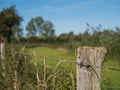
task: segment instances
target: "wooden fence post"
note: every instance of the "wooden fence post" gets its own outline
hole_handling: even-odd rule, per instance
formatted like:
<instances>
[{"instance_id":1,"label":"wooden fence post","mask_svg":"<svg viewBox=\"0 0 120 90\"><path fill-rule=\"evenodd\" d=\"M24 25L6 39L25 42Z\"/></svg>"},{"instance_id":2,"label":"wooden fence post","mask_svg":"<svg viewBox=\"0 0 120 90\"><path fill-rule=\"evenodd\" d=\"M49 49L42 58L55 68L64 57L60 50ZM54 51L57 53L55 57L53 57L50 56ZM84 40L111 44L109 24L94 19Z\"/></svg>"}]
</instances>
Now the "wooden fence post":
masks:
<instances>
[{"instance_id":1,"label":"wooden fence post","mask_svg":"<svg viewBox=\"0 0 120 90\"><path fill-rule=\"evenodd\" d=\"M5 44L6 43L2 42L0 43L0 47L1 59L5 59Z\"/></svg>"},{"instance_id":2,"label":"wooden fence post","mask_svg":"<svg viewBox=\"0 0 120 90\"><path fill-rule=\"evenodd\" d=\"M0 59L2 66L3 71L2 74L4 78L5 76L5 66L4 62L5 56L5 45L4 38L0 36Z\"/></svg>"},{"instance_id":3,"label":"wooden fence post","mask_svg":"<svg viewBox=\"0 0 120 90\"><path fill-rule=\"evenodd\" d=\"M77 90L101 90L100 84L100 80L101 78L100 73L101 69L96 67L97 66L101 66L103 63L106 51L107 50L103 47L90 47L84 46L86 47L82 47L78 48L78 52L76 64L77 72Z\"/></svg>"}]
</instances>

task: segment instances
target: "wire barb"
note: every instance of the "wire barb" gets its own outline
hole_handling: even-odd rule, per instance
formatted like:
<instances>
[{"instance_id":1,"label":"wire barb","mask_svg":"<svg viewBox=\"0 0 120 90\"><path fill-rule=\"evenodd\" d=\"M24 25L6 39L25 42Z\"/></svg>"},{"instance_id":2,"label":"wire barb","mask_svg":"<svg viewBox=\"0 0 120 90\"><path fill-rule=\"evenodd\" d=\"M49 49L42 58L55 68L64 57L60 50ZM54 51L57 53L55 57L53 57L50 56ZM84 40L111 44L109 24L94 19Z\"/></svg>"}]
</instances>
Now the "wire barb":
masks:
<instances>
[{"instance_id":1,"label":"wire barb","mask_svg":"<svg viewBox=\"0 0 120 90\"><path fill-rule=\"evenodd\" d=\"M83 62L80 63L76 62L74 63L80 66L80 67L83 66L87 67L87 68L91 67L104 69L116 71L120 71L120 69L116 68L112 68L101 66L97 66L88 64L84 64Z\"/></svg>"}]
</instances>

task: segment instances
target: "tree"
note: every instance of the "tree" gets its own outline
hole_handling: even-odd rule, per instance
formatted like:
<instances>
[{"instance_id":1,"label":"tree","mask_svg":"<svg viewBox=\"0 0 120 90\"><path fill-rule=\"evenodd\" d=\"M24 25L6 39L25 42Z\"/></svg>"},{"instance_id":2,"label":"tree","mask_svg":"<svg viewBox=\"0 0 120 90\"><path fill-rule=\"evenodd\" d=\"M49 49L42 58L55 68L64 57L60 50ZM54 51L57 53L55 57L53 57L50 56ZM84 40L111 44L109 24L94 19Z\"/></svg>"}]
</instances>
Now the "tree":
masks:
<instances>
[{"instance_id":1,"label":"tree","mask_svg":"<svg viewBox=\"0 0 120 90\"><path fill-rule=\"evenodd\" d=\"M28 32L28 34L26 35L31 36L35 36L36 35L36 31L37 31L34 24L35 22L33 18L32 18L28 24L26 28L26 29Z\"/></svg>"},{"instance_id":2,"label":"tree","mask_svg":"<svg viewBox=\"0 0 120 90\"><path fill-rule=\"evenodd\" d=\"M37 16L39 17L33 18L31 19L26 28L26 29L28 32L28 36L34 36L38 35L46 37L51 37L55 36L55 31L53 27L54 27L53 23L49 21L45 21L41 16Z\"/></svg>"},{"instance_id":3,"label":"tree","mask_svg":"<svg viewBox=\"0 0 120 90\"><path fill-rule=\"evenodd\" d=\"M50 32L50 37L55 37L55 30L53 28Z\"/></svg>"},{"instance_id":4,"label":"tree","mask_svg":"<svg viewBox=\"0 0 120 90\"><path fill-rule=\"evenodd\" d=\"M43 31L42 32L42 27L44 23L44 21L42 17L40 16L39 16L35 18L35 25L38 33L41 35Z\"/></svg>"},{"instance_id":5,"label":"tree","mask_svg":"<svg viewBox=\"0 0 120 90\"><path fill-rule=\"evenodd\" d=\"M90 37L90 34L88 30L84 32L81 37L81 43L84 45L89 45L90 41L89 43L90 39L89 41Z\"/></svg>"},{"instance_id":6,"label":"tree","mask_svg":"<svg viewBox=\"0 0 120 90\"><path fill-rule=\"evenodd\" d=\"M26 29L28 32L28 36L36 36L38 32L41 36L42 30L42 26L44 22L43 18L39 16L35 18L33 18L31 19L26 28Z\"/></svg>"},{"instance_id":7,"label":"tree","mask_svg":"<svg viewBox=\"0 0 120 90\"><path fill-rule=\"evenodd\" d=\"M15 7L16 6L12 6L8 8L4 8L0 13L0 35L4 37L5 38L7 38L7 41L10 42L11 42L11 38L10 38L13 33L12 28L13 27L21 24L19 23L23 20L21 16L19 16L17 11Z\"/></svg>"},{"instance_id":8,"label":"tree","mask_svg":"<svg viewBox=\"0 0 120 90\"><path fill-rule=\"evenodd\" d=\"M43 28L42 26L43 30L42 35L46 37L49 37L54 36L55 30L54 31L52 22L48 21L46 21L43 26Z\"/></svg>"},{"instance_id":9,"label":"tree","mask_svg":"<svg viewBox=\"0 0 120 90\"><path fill-rule=\"evenodd\" d=\"M23 30L24 29L18 26L16 26L12 28L13 33L12 37L13 35L13 38L18 37L22 37L23 35L23 31L22 33Z\"/></svg>"},{"instance_id":10,"label":"tree","mask_svg":"<svg viewBox=\"0 0 120 90\"><path fill-rule=\"evenodd\" d=\"M68 35L69 39L69 42L73 42L75 40L75 36L73 31L70 31Z\"/></svg>"},{"instance_id":11,"label":"tree","mask_svg":"<svg viewBox=\"0 0 120 90\"><path fill-rule=\"evenodd\" d=\"M66 33L63 33L59 35L58 40L64 42L68 42L69 38L68 36L70 36Z\"/></svg>"}]
</instances>

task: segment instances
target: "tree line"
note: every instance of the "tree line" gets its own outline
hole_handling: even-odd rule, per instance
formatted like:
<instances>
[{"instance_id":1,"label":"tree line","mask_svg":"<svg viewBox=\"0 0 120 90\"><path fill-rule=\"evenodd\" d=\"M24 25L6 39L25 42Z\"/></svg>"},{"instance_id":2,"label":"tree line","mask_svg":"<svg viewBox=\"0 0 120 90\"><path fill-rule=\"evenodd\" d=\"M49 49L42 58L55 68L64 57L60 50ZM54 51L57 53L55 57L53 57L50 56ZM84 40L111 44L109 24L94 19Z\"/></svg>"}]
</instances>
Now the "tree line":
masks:
<instances>
[{"instance_id":1,"label":"tree line","mask_svg":"<svg viewBox=\"0 0 120 90\"><path fill-rule=\"evenodd\" d=\"M17 10L15 6L11 6L11 7L1 9L3 10L1 11L0 12L0 36L2 36L9 42L11 41L11 37L14 38L16 38L16 36L18 37L22 37L23 35L23 29L20 24L21 24L21 23L23 20L23 18L19 15ZM36 35L38 36L51 37L55 35L55 32L53 23L51 21L47 21L45 20L40 16L33 18L29 21L27 27L26 25L27 36L36 36Z\"/></svg>"},{"instance_id":2,"label":"tree line","mask_svg":"<svg viewBox=\"0 0 120 90\"><path fill-rule=\"evenodd\" d=\"M91 25L87 23L85 32L77 34L74 34L73 30L68 33L63 33L58 36L55 35L55 31L53 23L51 21L47 21L45 20L40 16L33 18L29 21L26 27L27 34L26 37L23 37L23 29L20 24L23 20L23 17L21 17L15 7L16 6L12 6L7 8L3 8L0 12L0 40L2 37L4 41L10 43L10 47L8 43L6 45L8 49L6 52L4 63L5 63L5 67L3 70L3 67L1 63L1 58L0 61L0 90L5 90L9 89L10 90L17 89L24 90L35 89L39 88L40 84L44 86L53 89L58 89L62 88L68 90L73 86L70 78L74 76L70 68L70 74L68 69L67 68L67 72L64 67L60 67L60 66L56 69L48 67L44 64L40 62L40 65L37 64L36 59L34 64L30 61L33 60L33 56L27 54L23 47L21 47L21 48L17 46L17 39L16 39L18 36L21 43L19 43L24 45L27 44L34 44L38 43L38 45L42 44L46 45L47 42L48 46L51 46L49 45L55 46L59 45L59 47L64 47L70 49L70 50L76 48L80 46L101 46L106 47L108 52L109 56L118 56L118 57L114 59L118 60L119 60L120 52L120 47L119 49L120 43L120 28L118 27L113 28L115 29L106 29L102 28L102 25L95 26L91 26ZM47 83L42 79L44 78L44 74L46 74L46 78L50 78L49 79ZM56 83L57 86L54 87L53 83ZM110 60L115 60L112 58L110 57ZM108 82L112 80L107 79ZM61 76L60 80L57 79ZM62 87L61 83L64 83ZM58 66L59 63L55 65ZM43 85L44 83L44 81L46 85ZM54 75L56 76L54 78L53 74ZM74 79L73 81L77 79L73 78ZM43 71L47 71L47 73L45 72ZM4 76L3 72L5 72ZM54 64L50 63L52 64L51 66ZM15 53L18 52L20 53ZM36 56L35 54L34 57Z\"/></svg>"},{"instance_id":3,"label":"tree line","mask_svg":"<svg viewBox=\"0 0 120 90\"><path fill-rule=\"evenodd\" d=\"M2 35L6 41L11 42L11 37L13 41L14 40L18 37L20 38L21 42L26 42L49 43L53 44L53 43L57 44L58 43L66 43L66 47L73 48L80 46L86 46L84 45L91 46L103 46L107 48L112 52L113 51L118 52L119 54L120 50L119 48L120 44L120 28L118 27L113 28L115 29L105 29L101 27L103 26L99 24L99 25L95 27L96 26L91 26L90 24L86 23L86 28L85 32L77 34L77 35L72 31L71 31L68 33L63 33L58 36L55 35L55 31L53 23L50 21L44 20L43 17L39 16L31 19L28 23L26 27L26 29L27 33L25 37L23 37L23 29L20 24L23 20L23 18L19 15L18 11L17 11L15 6L11 6L11 7L1 9L3 10L1 11L0 12L0 38Z\"/></svg>"}]
</instances>

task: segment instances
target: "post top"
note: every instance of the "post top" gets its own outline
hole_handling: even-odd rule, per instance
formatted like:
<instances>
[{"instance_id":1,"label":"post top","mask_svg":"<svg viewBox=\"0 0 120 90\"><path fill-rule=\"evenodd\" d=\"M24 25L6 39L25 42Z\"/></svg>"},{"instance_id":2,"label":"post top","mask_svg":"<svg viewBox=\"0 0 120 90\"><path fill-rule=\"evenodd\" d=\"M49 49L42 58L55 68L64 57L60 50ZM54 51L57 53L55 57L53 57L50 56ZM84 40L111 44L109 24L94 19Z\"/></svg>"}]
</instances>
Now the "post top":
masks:
<instances>
[{"instance_id":1,"label":"post top","mask_svg":"<svg viewBox=\"0 0 120 90\"><path fill-rule=\"evenodd\" d=\"M0 43L3 43L4 41L4 39L1 35L0 37Z\"/></svg>"},{"instance_id":2,"label":"post top","mask_svg":"<svg viewBox=\"0 0 120 90\"><path fill-rule=\"evenodd\" d=\"M82 47L78 47L78 51L82 49L96 49L104 51L106 54L107 50L105 47L94 47L88 46L84 46Z\"/></svg>"}]
</instances>

